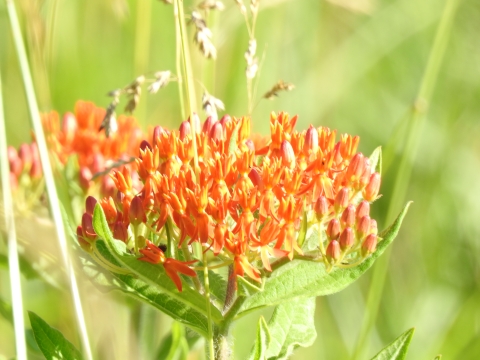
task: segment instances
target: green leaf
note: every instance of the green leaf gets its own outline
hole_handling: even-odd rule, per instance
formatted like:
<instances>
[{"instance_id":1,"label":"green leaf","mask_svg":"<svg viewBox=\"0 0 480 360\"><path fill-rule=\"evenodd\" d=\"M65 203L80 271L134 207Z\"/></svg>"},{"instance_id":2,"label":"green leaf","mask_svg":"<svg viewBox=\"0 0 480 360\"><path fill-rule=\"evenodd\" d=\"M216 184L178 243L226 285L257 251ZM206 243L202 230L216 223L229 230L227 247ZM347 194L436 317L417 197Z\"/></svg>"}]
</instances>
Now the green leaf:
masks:
<instances>
[{"instance_id":1,"label":"green leaf","mask_svg":"<svg viewBox=\"0 0 480 360\"><path fill-rule=\"evenodd\" d=\"M174 301L176 313L184 314L193 311L205 315L207 314L205 299L199 292L187 286L183 286L183 291L179 292L171 279L166 273L162 265L139 261L137 257L127 252L124 243L113 238L107 223L101 206L97 204L94 211L93 224L96 233L103 239L106 246L102 246L102 240L96 240L95 246L107 261L112 257L117 261L117 265L124 267L131 271L138 279L141 282L136 284L135 292L138 288L144 290L144 286L149 286L148 293L150 297L153 293L157 296L161 296L165 300ZM217 324L223 319L222 312L212 305L210 305L212 320ZM133 277L129 275L114 274L119 280L132 282ZM166 304L171 307L174 304Z\"/></svg>"},{"instance_id":2,"label":"green leaf","mask_svg":"<svg viewBox=\"0 0 480 360\"><path fill-rule=\"evenodd\" d=\"M270 343L271 339L269 329L267 325L263 316L261 316L258 323L257 328L257 334L255 342L251 352L247 360L262 360L266 358L266 352Z\"/></svg>"},{"instance_id":3,"label":"green leaf","mask_svg":"<svg viewBox=\"0 0 480 360\"><path fill-rule=\"evenodd\" d=\"M375 261L395 238L398 233L402 222L408 210L410 203L408 203L391 226L379 235L383 240L378 243L377 250L372 255L356 267L344 269L336 268L328 274L323 264L304 260L294 260L273 271L271 276L264 281L264 287L263 291L252 295L244 303L238 316L242 316L249 312L261 308L276 305L288 301L297 297L312 297L329 295L340 291L355 281L371 267Z\"/></svg>"},{"instance_id":4,"label":"green leaf","mask_svg":"<svg viewBox=\"0 0 480 360\"><path fill-rule=\"evenodd\" d=\"M373 152L370 156L369 158L372 171L373 172L377 172L382 173L382 151L381 146L378 146Z\"/></svg>"},{"instance_id":5,"label":"green leaf","mask_svg":"<svg viewBox=\"0 0 480 360\"><path fill-rule=\"evenodd\" d=\"M71 360L82 359L80 352L65 338L61 332L49 326L46 322L33 312L29 311L29 317L36 341L40 349L47 360L54 359L56 360L61 359Z\"/></svg>"},{"instance_id":6,"label":"green leaf","mask_svg":"<svg viewBox=\"0 0 480 360\"><path fill-rule=\"evenodd\" d=\"M375 356L370 360L403 360L407 353L410 342L414 332L414 328L407 331L401 335L395 340L390 344L382 350Z\"/></svg>"},{"instance_id":7,"label":"green leaf","mask_svg":"<svg viewBox=\"0 0 480 360\"><path fill-rule=\"evenodd\" d=\"M21 274L28 280L32 279L39 278L41 277L39 273L32 267L31 262L25 259L25 257L20 254L19 255L19 263ZM8 269L8 258L5 254L0 254L0 266Z\"/></svg>"},{"instance_id":8,"label":"green leaf","mask_svg":"<svg viewBox=\"0 0 480 360\"><path fill-rule=\"evenodd\" d=\"M267 359L287 359L292 353L294 349L300 346L305 347L311 346L315 340L317 336L314 323L315 303L316 298L310 298L296 299L277 306L269 322L268 327L270 331L271 341L267 353Z\"/></svg>"}]
</instances>

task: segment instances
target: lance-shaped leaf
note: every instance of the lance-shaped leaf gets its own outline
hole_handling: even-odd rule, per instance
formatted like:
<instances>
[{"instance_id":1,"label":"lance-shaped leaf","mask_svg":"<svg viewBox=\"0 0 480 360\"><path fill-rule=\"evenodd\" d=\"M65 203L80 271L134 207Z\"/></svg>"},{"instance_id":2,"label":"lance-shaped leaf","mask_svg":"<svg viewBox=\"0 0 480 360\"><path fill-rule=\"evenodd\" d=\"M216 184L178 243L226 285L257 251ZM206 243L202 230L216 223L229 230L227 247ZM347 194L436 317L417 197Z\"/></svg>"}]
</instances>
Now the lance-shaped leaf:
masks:
<instances>
[{"instance_id":1,"label":"lance-shaped leaf","mask_svg":"<svg viewBox=\"0 0 480 360\"><path fill-rule=\"evenodd\" d=\"M268 324L268 328L270 331L271 340L266 354L268 359L287 359L292 353L294 349L300 346L305 347L311 346L317 337L314 321L315 303L315 298L298 298L277 306Z\"/></svg>"},{"instance_id":2,"label":"lance-shaped leaf","mask_svg":"<svg viewBox=\"0 0 480 360\"><path fill-rule=\"evenodd\" d=\"M243 305L240 312L237 317L242 316L251 311L261 308L276 305L288 301L297 297L312 297L329 295L340 291L355 281L371 267L377 258L381 255L396 236L410 204L409 202L401 212L393 224L379 235L383 240L379 243L376 251L368 258L356 267L350 268L336 268L328 274L323 264L316 262L301 260L294 260L273 271L272 275L266 279L263 291L255 294L248 298Z\"/></svg>"},{"instance_id":3,"label":"lance-shaped leaf","mask_svg":"<svg viewBox=\"0 0 480 360\"><path fill-rule=\"evenodd\" d=\"M372 171L382 173L382 151L380 146L373 151L369 158Z\"/></svg>"},{"instance_id":4,"label":"lance-shaped leaf","mask_svg":"<svg viewBox=\"0 0 480 360\"><path fill-rule=\"evenodd\" d=\"M267 325L263 316L261 316L258 323L257 328L257 332L255 342L250 354L247 360L262 360L266 358L267 350L271 340L269 329Z\"/></svg>"},{"instance_id":5,"label":"lance-shaped leaf","mask_svg":"<svg viewBox=\"0 0 480 360\"><path fill-rule=\"evenodd\" d=\"M410 342L414 332L414 328L407 331L401 335L390 344L379 352L376 356L375 356L370 360L403 360L407 353Z\"/></svg>"},{"instance_id":6,"label":"lance-shaped leaf","mask_svg":"<svg viewBox=\"0 0 480 360\"><path fill-rule=\"evenodd\" d=\"M73 360L82 359L81 353L75 347L75 346L66 339L61 332L53 328L37 315L29 310L29 318L36 341L40 349L47 360L54 359L71 359Z\"/></svg>"},{"instance_id":7,"label":"lance-shaped leaf","mask_svg":"<svg viewBox=\"0 0 480 360\"><path fill-rule=\"evenodd\" d=\"M98 236L105 241L106 247L97 246L97 248L106 259L111 255L119 264L132 272L139 280L148 285L157 289L157 292L165 294L169 297L185 305L185 308L181 311L187 311L193 310L202 314L206 315L207 311L204 297L198 292L187 286L184 287L182 292L179 292L172 280L166 273L161 264L153 264L138 260L136 256L128 253L124 243L114 239L111 233L101 206L97 204L94 210L93 221L93 227ZM221 312L211 304L211 315L212 319L215 323L219 323L223 318Z\"/></svg>"}]
</instances>

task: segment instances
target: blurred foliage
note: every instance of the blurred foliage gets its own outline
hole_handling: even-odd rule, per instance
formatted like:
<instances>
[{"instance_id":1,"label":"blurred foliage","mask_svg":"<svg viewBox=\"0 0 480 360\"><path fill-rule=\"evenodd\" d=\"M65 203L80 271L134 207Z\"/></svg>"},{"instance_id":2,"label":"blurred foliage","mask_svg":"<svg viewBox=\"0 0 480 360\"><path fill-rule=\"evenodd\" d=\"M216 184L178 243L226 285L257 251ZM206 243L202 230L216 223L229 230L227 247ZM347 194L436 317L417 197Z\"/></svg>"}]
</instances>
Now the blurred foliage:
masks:
<instances>
[{"instance_id":1,"label":"blurred foliage","mask_svg":"<svg viewBox=\"0 0 480 360\"><path fill-rule=\"evenodd\" d=\"M480 200L480 148L478 140L480 133L480 1L464 0L459 3L447 48L414 161L406 199L415 201L393 248L374 330L364 345L365 355L371 356L408 328L416 327L408 359L432 359L439 353L447 359L480 359ZM386 214L407 128L406 121L413 105L432 45L445 0L334 0L328 1L262 0L257 26L258 55L263 56L257 95L261 95L280 79L294 83L296 88L272 101L261 101L252 114L254 130L267 133L270 110L283 110L299 115L298 129L311 124L327 126L361 136L360 151L369 154L379 144L392 155L382 186L383 197L372 207L380 227L384 228ZM15 3L20 14L41 110L72 111L76 99L91 100L102 106L108 105L107 92L130 83L138 74L168 69L175 72L175 37L172 7L153 0L101 0L95 1L19 0ZM87 280L83 297L92 339L102 358L148 358L145 347L155 349L170 327L170 320L115 294L101 294ZM245 25L233 1L225 0L226 10L209 16L208 23L214 34L219 57L214 64L201 58L195 46L191 47L196 77L215 96L224 102L228 113L239 116L247 111L244 53L248 40ZM316 325L318 336L314 346L296 351L293 358L348 359L353 352L364 314L371 310L365 307L371 276L371 272L339 294L317 299ZM15 146L30 139L27 108L4 2L0 1L0 58L9 143ZM24 280L25 307L40 314L78 346L68 294L38 280ZM154 124L175 127L181 122L177 83L173 83L155 95L143 95L136 115L145 128ZM259 312L243 318L234 331L236 359L246 358L253 342ZM0 358L14 356L13 331L7 321L0 317ZM3 267L0 271L0 295L9 300L8 278ZM193 1L185 1L187 12L193 9ZM38 239L38 249L51 239ZM198 100L202 94L197 81Z\"/></svg>"}]
</instances>

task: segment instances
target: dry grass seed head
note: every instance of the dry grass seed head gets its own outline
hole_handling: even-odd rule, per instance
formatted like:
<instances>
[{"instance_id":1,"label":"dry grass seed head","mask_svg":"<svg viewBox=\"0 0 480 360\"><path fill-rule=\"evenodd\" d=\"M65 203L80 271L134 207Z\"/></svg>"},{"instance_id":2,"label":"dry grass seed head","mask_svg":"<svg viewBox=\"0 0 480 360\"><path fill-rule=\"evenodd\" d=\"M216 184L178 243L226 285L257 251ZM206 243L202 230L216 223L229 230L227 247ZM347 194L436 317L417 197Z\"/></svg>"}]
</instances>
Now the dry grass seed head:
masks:
<instances>
[{"instance_id":1,"label":"dry grass seed head","mask_svg":"<svg viewBox=\"0 0 480 360\"><path fill-rule=\"evenodd\" d=\"M282 80L279 80L268 92L264 94L263 98L271 100L272 99L277 96L278 96L278 92L283 91L290 91L294 89L294 85L290 83L286 83Z\"/></svg>"},{"instance_id":2,"label":"dry grass seed head","mask_svg":"<svg viewBox=\"0 0 480 360\"><path fill-rule=\"evenodd\" d=\"M170 82L171 78L171 72L167 70L168 71L160 71L155 73L155 80L148 88L149 93L153 94L157 93L159 89L164 88Z\"/></svg>"}]
</instances>

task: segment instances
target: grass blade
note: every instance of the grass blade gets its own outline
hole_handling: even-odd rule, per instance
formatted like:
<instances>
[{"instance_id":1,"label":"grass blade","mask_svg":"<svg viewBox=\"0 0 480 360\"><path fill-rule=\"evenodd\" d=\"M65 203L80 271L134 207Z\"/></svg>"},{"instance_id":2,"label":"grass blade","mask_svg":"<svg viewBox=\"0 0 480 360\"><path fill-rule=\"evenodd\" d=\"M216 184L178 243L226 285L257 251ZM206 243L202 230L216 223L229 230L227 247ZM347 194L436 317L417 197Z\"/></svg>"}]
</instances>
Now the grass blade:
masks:
<instances>
[{"instance_id":1,"label":"grass blade","mask_svg":"<svg viewBox=\"0 0 480 360\"><path fill-rule=\"evenodd\" d=\"M1 176L6 225L8 241L8 259L12 301L14 327L16 347L16 353L17 359L22 360L27 359L26 341L25 336L24 325L23 304L21 288L21 280L15 226L13 207L10 184L8 160L7 155L7 144L5 123L3 107L1 76L0 74L0 144L4 144L0 148L0 156Z\"/></svg>"},{"instance_id":2,"label":"grass blade","mask_svg":"<svg viewBox=\"0 0 480 360\"><path fill-rule=\"evenodd\" d=\"M51 212L55 226L64 264L69 278L70 287L72 294L76 316L83 348L87 359L92 359L92 354L88 338L85 320L78 288L72 264L69 257L64 225L59 201L48 152L33 84L19 23L18 18L13 0L6 0L8 15L10 22L15 47L18 57L26 94L29 111L42 165L42 170L44 175Z\"/></svg>"}]
</instances>

